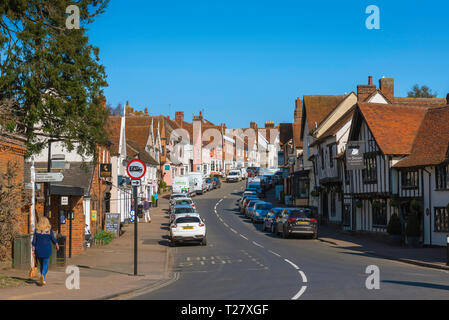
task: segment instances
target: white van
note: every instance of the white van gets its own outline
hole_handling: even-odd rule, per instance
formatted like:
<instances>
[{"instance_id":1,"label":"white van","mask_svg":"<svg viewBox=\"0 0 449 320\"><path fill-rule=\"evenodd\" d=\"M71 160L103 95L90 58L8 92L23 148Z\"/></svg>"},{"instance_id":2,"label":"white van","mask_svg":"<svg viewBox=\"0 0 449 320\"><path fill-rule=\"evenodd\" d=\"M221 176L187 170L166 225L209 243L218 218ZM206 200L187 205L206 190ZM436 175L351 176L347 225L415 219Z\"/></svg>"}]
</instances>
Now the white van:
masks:
<instances>
[{"instance_id":1,"label":"white van","mask_svg":"<svg viewBox=\"0 0 449 320\"><path fill-rule=\"evenodd\" d=\"M238 169L236 170L232 170L227 174L226 178L226 182L238 182L242 180L241 171L242 170Z\"/></svg>"},{"instance_id":2,"label":"white van","mask_svg":"<svg viewBox=\"0 0 449 320\"><path fill-rule=\"evenodd\" d=\"M190 194L190 190L189 179L187 176L179 176L174 178L173 183L172 189L173 189L172 193L183 193Z\"/></svg>"},{"instance_id":3,"label":"white van","mask_svg":"<svg viewBox=\"0 0 449 320\"><path fill-rule=\"evenodd\" d=\"M189 179L189 183L190 187L191 187L190 192L198 194L203 194L205 191L207 187L205 182L205 178L203 173L201 172L190 172L188 175Z\"/></svg>"}]
</instances>

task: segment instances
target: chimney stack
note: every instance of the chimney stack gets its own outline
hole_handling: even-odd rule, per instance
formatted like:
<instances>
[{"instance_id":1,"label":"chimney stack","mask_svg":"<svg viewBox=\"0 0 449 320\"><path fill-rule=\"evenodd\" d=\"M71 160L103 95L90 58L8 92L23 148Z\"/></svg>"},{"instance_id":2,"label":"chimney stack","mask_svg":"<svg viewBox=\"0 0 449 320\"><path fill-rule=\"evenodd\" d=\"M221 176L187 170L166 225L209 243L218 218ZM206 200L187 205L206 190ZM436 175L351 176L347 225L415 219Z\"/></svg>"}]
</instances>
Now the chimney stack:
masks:
<instances>
[{"instance_id":1,"label":"chimney stack","mask_svg":"<svg viewBox=\"0 0 449 320\"><path fill-rule=\"evenodd\" d=\"M175 112L175 122L181 127L182 127L184 120L184 112L182 111L179 111Z\"/></svg>"},{"instance_id":2,"label":"chimney stack","mask_svg":"<svg viewBox=\"0 0 449 320\"><path fill-rule=\"evenodd\" d=\"M379 88L383 95L391 102L393 101L394 95L394 79L392 78L381 78L379 81Z\"/></svg>"},{"instance_id":3,"label":"chimney stack","mask_svg":"<svg viewBox=\"0 0 449 320\"><path fill-rule=\"evenodd\" d=\"M302 102L300 98L297 98L295 102L294 120L294 123L300 123L302 118Z\"/></svg>"},{"instance_id":4,"label":"chimney stack","mask_svg":"<svg viewBox=\"0 0 449 320\"><path fill-rule=\"evenodd\" d=\"M358 102L366 102L367 98L373 93L376 91L376 85L373 85L372 76L369 76L368 81L368 85L358 85L357 88L357 92Z\"/></svg>"},{"instance_id":5,"label":"chimney stack","mask_svg":"<svg viewBox=\"0 0 449 320\"><path fill-rule=\"evenodd\" d=\"M446 97L446 102L448 106L449 104L449 92Z\"/></svg>"},{"instance_id":6,"label":"chimney stack","mask_svg":"<svg viewBox=\"0 0 449 320\"><path fill-rule=\"evenodd\" d=\"M257 124L254 122L250 122L250 128L255 129L257 129Z\"/></svg>"}]
</instances>

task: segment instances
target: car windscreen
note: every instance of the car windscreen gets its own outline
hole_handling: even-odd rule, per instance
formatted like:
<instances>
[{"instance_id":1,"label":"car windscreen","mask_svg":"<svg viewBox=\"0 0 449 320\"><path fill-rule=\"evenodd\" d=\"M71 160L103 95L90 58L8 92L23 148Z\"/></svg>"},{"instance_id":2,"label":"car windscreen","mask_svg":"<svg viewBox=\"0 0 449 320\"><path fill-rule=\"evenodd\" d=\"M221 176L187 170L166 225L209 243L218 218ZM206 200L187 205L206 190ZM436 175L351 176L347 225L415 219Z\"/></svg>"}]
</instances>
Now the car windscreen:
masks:
<instances>
[{"instance_id":1,"label":"car windscreen","mask_svg":"<svg viewBox=\"0 0 449 320\"><path fill-rule=\"evenodd\" d=\"M256 210L270 210L272 207L272 205L270 204L259 204L256 206Z\"/></svg>"},{"instance_id":2,"label":"car windscreen","mask_svg":"<svg viewBox=\"0 0 449 320\"><path fill-rule=\"evenodd\" d=\"M199 218L197 217L181 217L177 219L176 220L176 224L187 223L199 223L201 222Z\"/></svg>"},{"instance_id":3,"label":"car windscreen","mask_svg":"<svg viewBox=\"0 0 449 320\"><path fill-rule=\"evenodd\" d=\"M194 209L192 208L184 207L182 208L175 208L175 212L176 214L183 213L193 213L194 211Z\"/></svg>"},{"instance_id":4,"label":"car windscreen","mask_svg":"<svg viewBox=\"0 0 449 320\"><path fill-rule=\"evenodd\" d=\"M236 172L231 172L227 175L238 175L238 173Z\"/></svg>"},{"instance_id":5,"label":"car windscreen","mask_svg":"<svg viewBox=\"0 0 449 320\"><path fill-rule=\"evenodd\" d=\"M293 211L290 211L289 213L289 217L292 218L312 218L312 211L310 210L297 210Z\"/></svg>"},{"instance_id":6,"label":"car windscreen","mask_svg":"<svg viewBox=\"0 0 449 320\"><path fill-rule=\"evenodd\" d=\"M180 200L176 202L178 203L176 204L181 205L189 205L193 202L190 200Z\"/></svg>"}]
</instances>

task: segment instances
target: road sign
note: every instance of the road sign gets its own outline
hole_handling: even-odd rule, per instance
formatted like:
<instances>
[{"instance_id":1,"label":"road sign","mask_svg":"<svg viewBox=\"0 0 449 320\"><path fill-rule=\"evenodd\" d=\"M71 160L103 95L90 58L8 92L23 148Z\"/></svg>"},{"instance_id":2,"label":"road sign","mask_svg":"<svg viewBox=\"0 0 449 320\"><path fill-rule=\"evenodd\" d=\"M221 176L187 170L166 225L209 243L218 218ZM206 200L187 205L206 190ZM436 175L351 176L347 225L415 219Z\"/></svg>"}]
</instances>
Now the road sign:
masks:
<instances>
[{"instance_id":1,"label":"road sign","mask_svg":"<svg viewBox=\"0 0 449 320\"><path fill-rule=\"evenodd\" d=\"M64 206L68 205L69 203L69 197L67 196L61 196L61 205Z\"/></svg>"},{"instance_id":2,"label":"road sign","mask_svg":"<svg viewBox=\"0 0 449 320\"><path fill-rule=\"evenodd\" d=\"M132 180L131 183L132 186L140 186L141 184L141 180Z\"/></svg>"},{"instance_id":3,"label":"road sign","mask_svg":"<svg viewBox=\"0 0 449 320\"><path fill-rule=\"evenodd\" d=\"M64 176L62 173L58 172L45 172L43 173L36 173L35 176L35 181L39 183L40 182L62 182L64 178Z\"/></svg>"},{"instance_id":4,"label":"road sign","mask_svg":"<svg viewBox=\"0 0 449 320\"><path fill-rule=\"evenodd\" d=\"M141 160L135 159L131 161L130 161L127 166L127 173L130 178L134 180L138 180L145 176L146 170L146 165Z\"/></svg>"},{"instance_id":5,"label":"road sign","mask_svg":"<svg viewBox=\"0 0 449 320\"><path fill-rule=\"evenodd\" d=\"M131 210L129 214L130 218L129 219L131 223L133 223L135 218L135 211L133 210Z\"/></svg>"}]
</instances>

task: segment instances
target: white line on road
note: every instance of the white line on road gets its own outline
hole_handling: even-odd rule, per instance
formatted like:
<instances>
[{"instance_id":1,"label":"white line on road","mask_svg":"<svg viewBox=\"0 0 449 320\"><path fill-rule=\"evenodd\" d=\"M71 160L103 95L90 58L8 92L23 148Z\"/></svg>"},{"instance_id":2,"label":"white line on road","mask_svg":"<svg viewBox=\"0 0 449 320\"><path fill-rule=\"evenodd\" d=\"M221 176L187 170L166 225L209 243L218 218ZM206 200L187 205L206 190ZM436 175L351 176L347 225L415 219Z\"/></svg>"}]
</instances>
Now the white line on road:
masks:
<instances>
[{"instance_id":1,"label":"white line on road","mask_svg":"<svg viewBox=\"0 0 449 320\"><path fill-rule=\"evenodd\" d=\"M281 255L279 255L279 254L274 252L270 250L269 251L269 252L279 257L281 257Z\"/></svg>"},{"instance_id":2,"label":"white line on road","mask_svg":"<svg viewBox=\"0 0 449 320\"><path fill-rule=\"evenodd\" d=\"M241 237L247 240L248 240L248 238L240 234Z\"/></svg>"},{"instance_id":3,"label":"white line on road","mask_svg":"<svg viewBox=\"0 0 449 320\"><path fill-rule=\"evenodd\" d=\"M223 222L223 223L226 227L230 227L229 226L227 223Z\"/></svg>"},{"instance_id":4,"label":"white line on road","mask_svg":"<svg viewBox=\"0 0 449 320\"><path fill-rule=\"evenodd\" d=\"M304 293L307 288L307 286L302 286L299 292L293 297L292 296L292 300L296 300Z\"/></svg>"},{"instance_id":5,"label":"white line on road","mask_svg":"<svg viewBox=\"0 0 449 320\"><path fill-rule=\"evenodd\" d=\"M252 243L257 246L262 247L260 248L264 248L264 247L256 242L253 241Z\"/></svg>"},{"instance_id":6,"label":"white line on road","mask_svg":"<svg viewBox=\"0 0 449 320\"><path fill-rule=\"evenodd\" d=\"M232 228L230 228L231 231L235 233L237 233L237 231Z\"/></svg>"},{"instance_id":7,"label":"white line on road","mask_svg":"<svg viewBox=\"0 0 449 320\"><path fill-rule=\"evenodd\" d=\"M302 270L299 270L299 272L301 276L304 283L307 283L307 278L305 274Z\"/></svg>"},{"instance_id":8,"label":"white line on road","mask_svg":"<svg viewBox=\"0 0 449 320\"><path fill-rule=\"evenodd\" d=\"M284 259L285 261L291 265L297 270L299 270L299 267L292 262L287 259Z\"/></svg>"}]
</instances>

